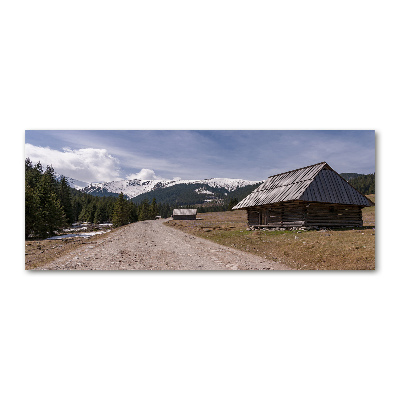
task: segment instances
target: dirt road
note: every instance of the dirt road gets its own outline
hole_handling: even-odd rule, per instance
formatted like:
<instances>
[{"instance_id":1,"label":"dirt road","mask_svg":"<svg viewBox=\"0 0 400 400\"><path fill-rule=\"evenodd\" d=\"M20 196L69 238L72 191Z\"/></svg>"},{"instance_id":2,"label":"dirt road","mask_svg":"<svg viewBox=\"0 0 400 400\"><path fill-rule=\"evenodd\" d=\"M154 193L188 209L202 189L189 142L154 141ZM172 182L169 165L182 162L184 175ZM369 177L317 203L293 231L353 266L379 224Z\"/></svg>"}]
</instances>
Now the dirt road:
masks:
<instances>
[{"instance_id":1,"label":"dirt road","mask_svg":"<svg viewBox=\"0 0 400 400\"><path fill-rule=\"evenodd\" d=\"M155 221L143 221L128 225L113 232L104 237L100 236L94 240L47 264L34 270L289 270L290 268L278 263L267 260L257 256L214 243L198 237L186 234L178 230L165 226L162 220Z\"/></svg>"}]
</instances>

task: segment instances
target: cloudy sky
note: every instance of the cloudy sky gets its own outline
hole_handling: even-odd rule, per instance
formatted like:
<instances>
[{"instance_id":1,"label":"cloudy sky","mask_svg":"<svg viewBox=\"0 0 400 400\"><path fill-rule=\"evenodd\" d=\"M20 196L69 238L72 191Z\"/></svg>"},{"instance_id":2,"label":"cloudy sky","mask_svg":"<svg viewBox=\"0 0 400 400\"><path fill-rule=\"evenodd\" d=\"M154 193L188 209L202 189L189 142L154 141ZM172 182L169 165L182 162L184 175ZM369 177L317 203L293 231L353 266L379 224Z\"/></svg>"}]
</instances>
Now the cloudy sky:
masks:
<instances>
[{"instance_id":1,"label":"cloudy sky","mask_svg":"<svg viewBox=\"0 0 400 400\"><path fill-rule=\"evenodd\" d=\"M85 182L96 182L138 178L147 179L171 179L175 178L188 179L200 179L216 177L264 180L270 175L325 161L339 173L346 172L369 173L375 172L375 131L76 131L36 131L25 131L25 156L35 162L39 161L44 165L52 165L57 173Z\"/></svg>"}]
</instances>

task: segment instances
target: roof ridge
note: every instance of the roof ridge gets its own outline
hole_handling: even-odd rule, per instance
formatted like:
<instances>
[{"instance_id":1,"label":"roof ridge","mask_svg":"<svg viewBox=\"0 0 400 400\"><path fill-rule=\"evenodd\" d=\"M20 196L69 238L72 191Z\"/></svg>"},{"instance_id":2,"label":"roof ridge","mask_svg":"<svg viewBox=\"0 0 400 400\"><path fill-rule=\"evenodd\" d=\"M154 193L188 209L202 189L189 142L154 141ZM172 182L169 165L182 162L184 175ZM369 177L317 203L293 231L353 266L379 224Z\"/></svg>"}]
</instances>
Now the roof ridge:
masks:
<instances>
[{"instance_id":1,"label":"roof ridge","mask_svg":"<svg viewBox=\"0 0 400 400\"><path fill-rule=\"evenodd\" d=\"M285 184L277 184L268 186L268 189L270 189L278 187L284 187L296 184L302 183L308 181L313 181L315 177L314 178L310 178L302 180L300 180ZM267 190L267 188L262 189L265 190Z\"/></svg>"},{"instance_id":2,"label":"roof ridge","mask_svg":"<svg viewBox=\"0 0 400 400\"><path fill-rule=\"evenodd\" d=\"M320 164L324 164L331 168L325 161L311 165L300 168L299 168L281 173L269 176L268 178L270 178L281 175L297 171L304 169L313 167Z\"/></svg>"}]
</instances>

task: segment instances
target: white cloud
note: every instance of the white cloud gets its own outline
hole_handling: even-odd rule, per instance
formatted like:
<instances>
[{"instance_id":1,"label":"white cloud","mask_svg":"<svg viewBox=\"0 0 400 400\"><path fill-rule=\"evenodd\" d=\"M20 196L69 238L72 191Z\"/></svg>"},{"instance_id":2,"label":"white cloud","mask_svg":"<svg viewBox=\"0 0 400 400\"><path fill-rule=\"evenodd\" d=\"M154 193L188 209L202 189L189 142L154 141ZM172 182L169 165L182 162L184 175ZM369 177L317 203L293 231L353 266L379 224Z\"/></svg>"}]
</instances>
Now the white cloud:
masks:
<instances>
[{"instance_id":1,"label":"white cloud","mask_svg":"<svg viewBox=\"0 0 400 400\"><path fill-rule=\"evenodd\" d=\"M131 180L137 179L144 180L162 180L163 178L156 176L154 170L148 169L141 169L141 171L139 173L135 174L131 174L126 177L126 179Z\"/></svg>"},{"instance_id":2,"label":"white cloud","mask_svg":"<svg viewBox=\"0 0 400 400\"><path fill-rule=\"evenodd\" d=\"M64 147L63 151L54 150L47 147L41 147L32 145L28 143L25 146L25 155L31 159L34 163L40 161L43 166L52 165L55 172L80 181L89 182L110 181L120 179L118 166L119 162L116 158L110 155L106 149L85 148L76 150L72 150Z\"/></svg>"}]
</instances>

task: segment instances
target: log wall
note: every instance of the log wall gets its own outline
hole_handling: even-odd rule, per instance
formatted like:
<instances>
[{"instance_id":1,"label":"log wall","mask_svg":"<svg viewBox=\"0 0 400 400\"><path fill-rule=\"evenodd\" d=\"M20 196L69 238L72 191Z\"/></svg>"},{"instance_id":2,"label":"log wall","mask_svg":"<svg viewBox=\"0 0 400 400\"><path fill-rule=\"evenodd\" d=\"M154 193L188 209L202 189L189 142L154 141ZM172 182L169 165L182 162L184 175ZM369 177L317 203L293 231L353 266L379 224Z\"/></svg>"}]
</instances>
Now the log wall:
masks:
<instances>
[{"instance_id":1,"label":"log wall","mask_svg":"<svg viewBox=\"0 0 400 400\"><path fill-rule=\"evenodd\" d=\"M249 226L269 227L292 227L311 226L328 227L353 226L357 227L362 226L362 217L361 206L353 205L345 205L321 203L312 203L297 201L291 202L279 203L256 207L252 207L247 210L248 214L248 222Z\"/></svg>"},{"instance_id":2,"label":"log wall","mask_svg":"<svg viewBox=\"0 0 400 400\"><path fill-rule=\"evenodd\" d=\"M360 227L363 225L362 216L362 207L355 205L327 204L311 203L307 210L307 215L306 222L308 226L355 226Z\"/></svg>"},{"instance_id":3,"label":"log wall","mask_svg":"<svg viewBox=\"0 0 400 400\"><path fill-rule=\"evenodd\" d=\"M196 215L173 215L173 220L196 220Z\"/></svg>"}]
</instances>

